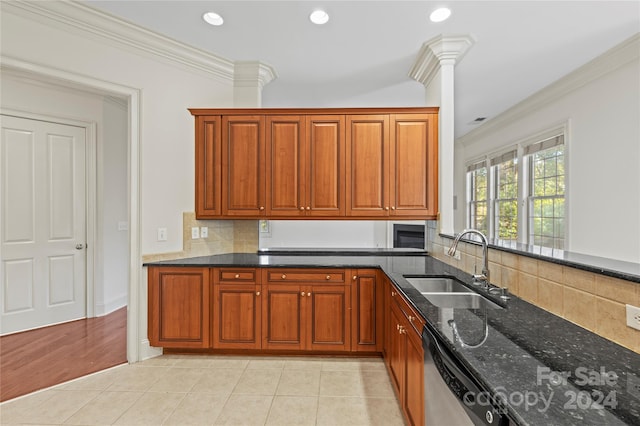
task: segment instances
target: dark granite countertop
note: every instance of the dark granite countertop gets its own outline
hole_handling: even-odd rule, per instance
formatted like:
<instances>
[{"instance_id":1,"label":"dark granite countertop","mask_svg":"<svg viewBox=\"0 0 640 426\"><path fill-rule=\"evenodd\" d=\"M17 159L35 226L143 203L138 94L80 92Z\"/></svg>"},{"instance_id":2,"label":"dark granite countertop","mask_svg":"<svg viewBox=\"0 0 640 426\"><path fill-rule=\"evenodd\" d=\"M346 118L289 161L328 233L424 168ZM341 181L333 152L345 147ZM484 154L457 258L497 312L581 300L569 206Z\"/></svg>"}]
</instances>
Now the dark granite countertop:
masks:
<instances>
[{"instance_id":1,"label":"dark granite countertop","mask_svg":"<svg viewBox=\"0 0 640 426\"><path fill-rule=\"evenodd\" d=\"M432 305L405 279L403 275L453 276L468 284L472 277L429 256L419 255L415 256L371 253L365 255L335 252L329 255L313 254L268 255L250 254L226 254L148 263L144 266L184 266L380 268L399 288L426 320L429 327L474 376L481 383L496 397L504 402L509 416L520 425L640 425L640 355L513 296L507 303L506 308L482 310L441 308ZM460 336L468 344L476 344L482 339L486 321L487 337L483 344L476 348L464 347L454 335L449 322L454 319Z\"/></svg>"}]
</instances>

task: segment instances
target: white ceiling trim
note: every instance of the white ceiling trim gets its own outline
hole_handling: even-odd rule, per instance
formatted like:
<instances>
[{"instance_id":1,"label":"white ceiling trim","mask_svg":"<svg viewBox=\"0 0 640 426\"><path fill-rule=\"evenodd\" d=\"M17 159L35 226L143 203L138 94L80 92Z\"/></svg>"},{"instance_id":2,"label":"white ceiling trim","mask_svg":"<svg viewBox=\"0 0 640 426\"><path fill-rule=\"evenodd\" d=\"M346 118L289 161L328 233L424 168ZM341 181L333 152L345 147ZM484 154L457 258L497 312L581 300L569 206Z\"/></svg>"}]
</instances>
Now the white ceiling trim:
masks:
<instances>
[{"instance_id":1,"label":"white ceiling trim","mask_svg":"<svg viewBox=\"0 0 640 426\"><path fill-rule=\"evenodd\" d=\"M596 79L640 58L640 32L636 34L577 69L525 99L499 115L485 122L481 126L458 138L455 142L467 146L471 145L476 141L500 127L508 124L523 117Z\"/></svg>"},{"instance_id":2,"label":"white ceiling trim","mask_svg":"<svg viewBox=\"0 0 640 426\"><path fill-rule=\"evenodd\" d=\"M417 57L409 72L410 77L427 87L438 73L442 61L453 61L454 65L460 61L475 42L475 38L471 35L439 35L425 42L418 53Z\"/></svg>"},{"instance_id":3,"label":"white ceiling trim","mask_svg":"<svg viewBox=\"0 0 640 426\"><path fill-rule=\"evenodd\" d=\"M28 1L1 1L3 13L10 12L23 16L31 17L36 16L41 22L58 24L59 27L71 27L97 36L116 45L131 47L173 63L181 65L189 69L200 71L228 83L234 81L234 62L203 50L192 47L154 32L135 25L109 14L105 13L81 3L65 1Z\"/></svg>"}]
</instances>

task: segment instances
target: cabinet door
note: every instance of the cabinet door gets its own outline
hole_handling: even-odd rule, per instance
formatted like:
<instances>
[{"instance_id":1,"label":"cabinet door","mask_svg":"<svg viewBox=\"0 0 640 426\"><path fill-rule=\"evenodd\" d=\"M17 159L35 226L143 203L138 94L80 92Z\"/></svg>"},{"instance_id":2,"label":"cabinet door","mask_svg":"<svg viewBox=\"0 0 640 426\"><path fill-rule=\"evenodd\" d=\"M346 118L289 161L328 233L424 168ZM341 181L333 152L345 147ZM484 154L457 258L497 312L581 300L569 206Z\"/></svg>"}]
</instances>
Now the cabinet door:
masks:
<instances>
[{"instance_id":1,"label":"cabinet door","mask_svg":"<svg viewBox=\"0 0 640 426\"><path fill-rule=\"evenodd\" d=\"M304 301L305 293L300 285L277 284L263 286L263 349L301 350L305 348L306 336L305 317L306 313Z\"/></svg>"},{"instance_id":2,"label":"cabinet door","mask_svg":"<svg viewBox=\"0 0 640 426\"><path fill-rule=\"evenodd\" d=\"M213 347L225 349L259 349L261 345L261 296L260 285L242 284L215 284L215 298L213 332Z\"/></svg>"},{"instance_id":3,"label":"cabinet door","mask_svg":"<svg viewBox=\"0 0 640 426\"><path fill-rule=\"evenodd\" d=\"M339 285L314 285L307 287L305 302L309 320L307 330L309 338L307 349L317 351L349 351L351 346L350 335L350 318L348 314L350 295L345 286Z\"/></svg>"},{"instance_id":4,"label":"cabinet door","mask_svg":"<svg viewBox=\"0 0 640 426\"><path fill-rule=\"evenodd\" d=\"M346 143L346 161L347 187L346 192L347 208L346 212L347 216L389 216L389 120L387 115L353 115L347 116Z\"/></svg>"},{"instance_id":5,"label":"cabinet door","mask_svg":"<svg viewBox=\"0 0 640 426\"><path fill-rule=\"evenodd\" d=\"M222 116L222 207L224 215L236 217L258 217L265 215L265 185L264 180L265 154L264 116Z\"/></svg>"},{"instance_id":6,"label":"cabinet door","mask_svg":"<svg viewBox=\"0 0 640 426\"><path fill-rule=\"evenodd\" d=\"M437 210L438 154L437 149L437 114L408 114L406 115L392 115L391 120L390 183L391 214L397 216L436 216Z\"/></svg>"},{"instance_id":7,"label":"cabinet door","mask_svg":"<svg viewBox=\"0 0 640 426\"><path fill-rule=\"evenodd\" d=\"M377 270L353 270L352 283L352 351L378 352L382 351L383 320L382 309L383 294L381 288L382 284L378 277Z\"/></svg>"},{"instance_id":8,"label":"cabinet door","mask_svg":"<svg viewBox=\"0 0 640 426\"><path fill-rule=\"evenodd\" d=\"M209 268L151 267L148 270L148 336L151 345L170 348L208 348L210 344L210 291Z\"/></svg>"},{"instance_id":9,"label":"cabinet door","mask_svg":"<svg viewBox=\"0 0 640 426\"><path fill-rule=\"evenodd\" d=\"M307 138L307 175L306 180L308 184L305 208L308 216L333 216L337 217L344 216L345 212L345 129L344 116L306 116Z\"/></svg>"},{"instance_id":10,"label":"cabinet door","mask_svg":"<svg viewBox=\"0 0 640 426\"><path fill-rule=\"evenodd\" d=\"M286 216L304 216L306 212L306 173L305 132L304 117L298 116L268 116L266 134L267 145L266 164L266 181L267 215L271 217Z\"/></svg>"},{"instance_id":11,"label":"cabinet door","mask_svg":"<svg viewBox=\"0 0 640 426\"><path fill-rule=\"evenodd\" d=\"M387 329L389 336L389 346L388 350L389 366L389 370L393 385L396 391L399 401L403 402L404 396L405 357L405 340L400 330L404 322L404 317L399 307L392 301Z\"/></svg>"},{"instance_id":12,"label":"cabinet door","mask_svg":"<svg viewBox=\"0 0 640 426\"><path fill-rule=\"evenodd\" d=\"M404 334L406 343L406 374L404 384L404 397L403 409L411 425L424 425L424 351L422 345L421 337L416 334L412 328L407 328Z\"/></svg>"},{"instance_id":13,"label":"cabinet door","mask_svg":"<svg viewBox=\"0 0 640 426\"><path fill-rule=\"evenodd\" d=\"M195 184L196 192L195 196L196 202L196 218L201 219L217 218L222 214L221 201L221 145L220 141L221 135L221 120L220 116L197 116L195 125L196 131L196 138L195 151L196 155L195 166L196 179Z\"/></svg>"}]
</instances>

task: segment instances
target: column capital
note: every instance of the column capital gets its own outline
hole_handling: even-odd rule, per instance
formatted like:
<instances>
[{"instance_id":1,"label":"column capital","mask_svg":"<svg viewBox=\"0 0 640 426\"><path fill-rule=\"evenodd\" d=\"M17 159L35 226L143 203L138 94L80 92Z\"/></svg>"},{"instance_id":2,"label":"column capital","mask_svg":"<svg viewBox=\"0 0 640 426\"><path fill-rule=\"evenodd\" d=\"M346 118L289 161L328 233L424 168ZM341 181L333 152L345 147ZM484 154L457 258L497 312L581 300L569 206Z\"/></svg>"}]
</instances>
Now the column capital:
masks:
<instances>
[{"instance_id":1,"label":"column capital","mask_svg":"<svg viewBox=\"0 0 640 426\"><path fill-rule=\"evenodd\" d=\"M439 35L423 43L415 61L409 72L410 77L426 86L433 80L442 65L454 65L459 62L469 49L475 42L475 38L471 35Z\"/></svg>"},{"instance_id":2,"label":"column capital","mask_svg":"<svg viewBox=\"0 0 640 426\"><path fill-rule=\"evenodd\" d=\"M234 64L234 107L261 107L262 103L262 88L277 77L277 75L274 68L268 65L258 61L236 61Z\"/></svg>"}]
</instances>

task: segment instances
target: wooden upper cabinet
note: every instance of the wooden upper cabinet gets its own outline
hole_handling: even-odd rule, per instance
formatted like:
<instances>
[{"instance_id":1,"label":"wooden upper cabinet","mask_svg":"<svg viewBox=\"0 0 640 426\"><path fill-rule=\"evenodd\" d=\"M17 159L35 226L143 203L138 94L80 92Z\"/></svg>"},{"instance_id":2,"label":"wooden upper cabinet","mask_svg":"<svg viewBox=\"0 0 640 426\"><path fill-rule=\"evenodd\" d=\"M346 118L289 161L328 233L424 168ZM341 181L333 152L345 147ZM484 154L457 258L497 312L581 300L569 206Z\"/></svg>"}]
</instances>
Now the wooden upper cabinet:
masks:
<instances>
[{"instance_id":1,"label":"wooden upper cabinet","mask_svg":"<svg viewBox=\"0 0 640 426\"><path fill-rule=\"evenodd\" d=\"M292 219L311 218L342 219L350 217L360 219L386 219L395 215L407 219L437 218L438 176L438 116L435 108L335 108L331 109L191 109L196 119L196 218L201 219L228 218L269 218Z\"/></svg>"},{"instance_id":2,"label":"wooden upper cabinet","mask_svg":"<svg viewBox=\"0 0 640 426\"><path fill-rule=\"evenodd\" d=\"M284 115L286 116L267 116L266 121L267 158L266 177L267 215L271 217L286 216L304 216L306 200L306 179L305 130L304 117Z\"/></svg>"},{"instance_id":3,"label":"wooden upper cabinet","mask_svg":"<svg viewBox=\"0 0 640 426\"><path fill-rule=\"evenodd\" d=\"M345 216L345 118L341 115L313 115L306 117L307 141L307 157L308 161L306 169L308 176L306 176L307 188L306 192L307 196L305 208L309 216Z\"/></svg>"},{"instance_id":4,"label":"wooden upper cabinet","mask_svg":"<svg viewBox=\"0 0 640 426\"><path fill-rule=\"evenodd\" d=\"M233 217L257 217L265 214L265 184L264 180L265 160L265 116L236 115L238 116L222 116L222 215Z\"/></svg>"},{"instance_id":5,"label":"wooden upper cabinet","mask_svg":"<svg viewBox=\"0 0 640 426\"><path fill-rule=\"evenodd\" d=\"M390 191L391 215L400 216L435 216L437 212L437 188L438 170L437 133L438 123L436 114L407 114L391 116L390 164L391 170L389 174L390 182Z\"/></svg>"},{"instance_id":6,"label":"wooden upper cabinet","mask_svg":"<svg viewBox=\"0 0 640 426\"><path fill-rule=\"evenodd\" d=\"M267 116L267 161L266 174L267 216L272 217L326 216L344 216L344 116L308 116L284 115L282 116Z\"/></svg>"},{"instance_id":7,"label":"wooden upper cabinet","mask_svg":"<svg viewBox=\"0 0 640 426\"><path fill-rule=\"evenodd\" d=\"M389 115L349 115L347 119L346 145L347 143L346 162L347 183L346 192L347 205L346 216L389 216Z\"/></svg>"},{"instance_id":8,"label":"wooden upper cabinet","mask_svg":"<svg viewBox=\"0 0 640 426\"><path fill-rule=\"evenodd\" d=\"M222 214L221 199L221 145L220 141L221 135L221 116L196 116L196 145L195 149L196 157L195 166L196 178L195 183L196 197L196 216L203 219L210 218L217 218Z\"/></svg>"}]
</instances>

